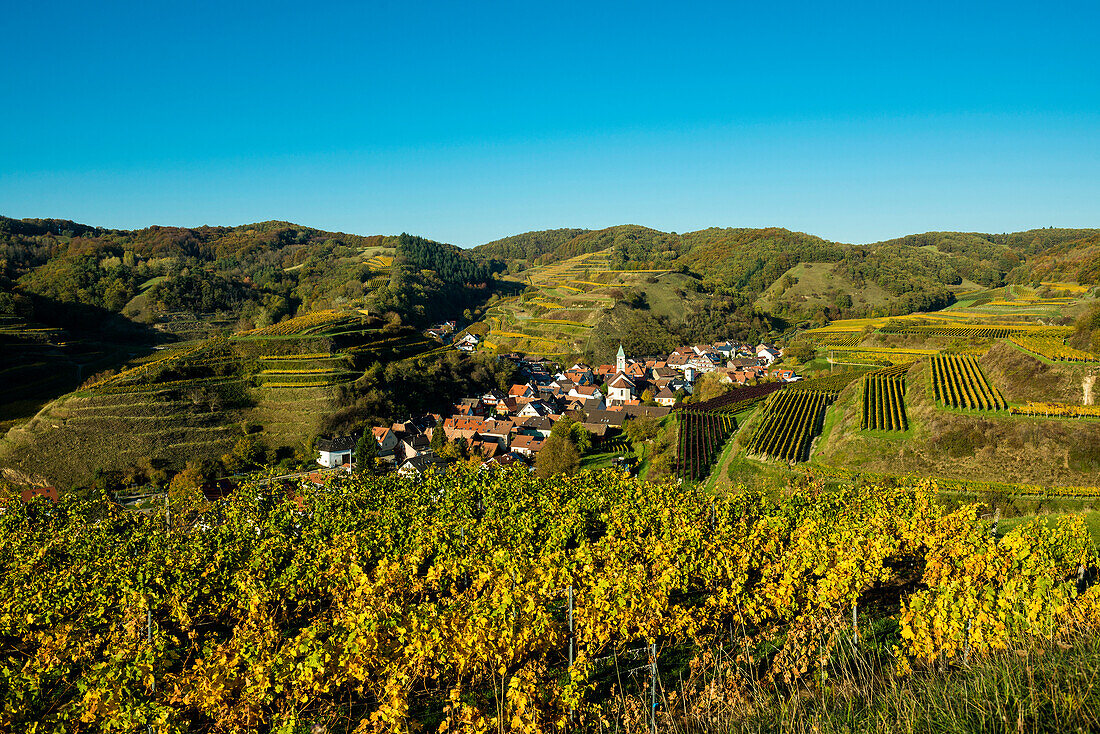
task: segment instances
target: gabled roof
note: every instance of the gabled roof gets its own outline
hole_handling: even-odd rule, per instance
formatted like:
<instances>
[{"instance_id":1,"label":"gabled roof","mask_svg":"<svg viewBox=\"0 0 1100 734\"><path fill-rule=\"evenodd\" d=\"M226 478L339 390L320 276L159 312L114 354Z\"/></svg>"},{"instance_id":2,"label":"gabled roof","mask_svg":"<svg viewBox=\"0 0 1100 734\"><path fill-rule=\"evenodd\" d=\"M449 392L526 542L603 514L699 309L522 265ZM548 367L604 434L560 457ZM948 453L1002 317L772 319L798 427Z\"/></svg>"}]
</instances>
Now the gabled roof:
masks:
<instances>
[{"instance_id":1,"label":"gabled roof","mask_svg":"<svg viewBox=\"0 0 1100 734\"><path fill-rule=\"evenodd\" d=\"M545 441L542 437L526 435L519 435L514 438L511 445L512 450L524 449L536 452L541 449Z\"/></svg>"},{"instance_id":2,"label":"gabled roof","mask_svg":"<svg viewBox=\"0 0 1100 734\"><path fill-rule=\"evenodd\" d=\"M609 387L622 387L627 386L634 387L635 383L628 377L624 374L620 373L609 383Z\"/></svg>"},{"instance_id":3,"label":"gabled roof","mask_svg":"<svg viewBox=\"0 0 1100 734\"><path fill-rule=\"evenodd\" d=\"M587 424L601 424L616 427L622 427L625 416L621 411L595 410L589 413L588 418L585 422Z\"/></svg>"},{"instance_id":4,"label":"gabled roof","mask_svg":"<svg viewBox=\"0 0 1100 734\"><path fill-rule=\"evenodd\" d=\"M317 440L316 447L318 451L329 453L353 450L357 443L357 438L353 436L340 436L329 439L322 438Z\"/></svg>"},{"instance_id":5,"label":"gabled roof","mask_svg":"<svg viewBox=\"0 0 1100 734\"><path fill-rule=\"evenodd\" d=\"M401 469L411 469L419 473L422 473L429 468L436 467L442 468L448 464L447 460L441 458L432 453L426 453L407 459L402 465Z\"/></svg>"},{"instance_id":6,"label":"gabled roof","mask_svg":"<svg viewBox=\"0 0 1100 734\"><path fill-rule=\"evenodd\" d=\"M540 400L533 400L525 406L523 410L529 410L536 412L538 415L543 416L551 414L552 410L550 406Z\"/></svg>"},{"instance_id":7,"label":"gabled roof","mask_svg":"<svg viewBox=\"0 0 1100 734\"><path fill-rule=\"evenodd\" d=\"M515 427L532 430L551 430L553 426L553 422L548 416L532 416L522 419Z\"/></svg>"},{"instance_id":8,"label":"gabled roof","mask_svg":"<svg viewBox=\"0 0 1100 734\"><path fill-rule=\"evenodd\" d=\"M25 503L29 503L36 497L42 497L50 501L59 501L59 494L57 488L53 486L48 486L44 487L33 487L22 490L20 494L21 500Z\"/></svg>"},{"instance_id":9,"label":"gabled roof","mask_svg":"<svg viewBox=\"0 0 1100 734\"><path fill-rule=\"evenodd\" d=\"M506 435L510 434L515 424L511 421L487 421L480 431L482 435Z\"/></svg>"}]
</instances>

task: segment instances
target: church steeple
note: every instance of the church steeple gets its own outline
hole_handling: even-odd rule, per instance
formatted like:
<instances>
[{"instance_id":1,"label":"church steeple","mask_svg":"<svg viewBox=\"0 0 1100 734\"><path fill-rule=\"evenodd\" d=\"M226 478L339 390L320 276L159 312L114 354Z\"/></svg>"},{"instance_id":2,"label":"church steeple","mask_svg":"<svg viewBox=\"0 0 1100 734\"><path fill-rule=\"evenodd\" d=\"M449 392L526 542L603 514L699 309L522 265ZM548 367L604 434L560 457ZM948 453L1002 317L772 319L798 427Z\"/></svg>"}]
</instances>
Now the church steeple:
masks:
<instances>
[{"instance_id":1,"label":"church steeple","mask_svg":"<svg viewBox=\"0 0 1100 734\"><path fill-rule=\"evenodd\" d=\"M622 344L620 343L616 358L616 368L618 372L625 372L626 368L626 356Z\"/></svg>"}]
</instances>

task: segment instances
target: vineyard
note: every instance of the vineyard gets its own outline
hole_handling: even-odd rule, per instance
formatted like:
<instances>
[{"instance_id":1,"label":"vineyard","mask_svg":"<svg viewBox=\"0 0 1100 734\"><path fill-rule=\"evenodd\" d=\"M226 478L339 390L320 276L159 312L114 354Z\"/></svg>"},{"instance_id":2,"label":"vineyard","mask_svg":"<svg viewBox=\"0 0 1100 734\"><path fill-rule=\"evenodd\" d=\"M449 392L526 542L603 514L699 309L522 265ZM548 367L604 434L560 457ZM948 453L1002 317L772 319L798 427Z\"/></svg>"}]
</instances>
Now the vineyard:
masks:
<instances>
[{"instance_id":1,"label":"vineyard","mask_svg":"<svg viewBox=\"0 0 1100 734\"><path fill-rule=\"evenodd\" d=\"M1011 327L985 326L889 326L881 328L878 333L890 335L908 335L930 337L974 338L989 338L994 339L1007 337L1019 330Z\"/></svg>"},{"instance_id":2,"label":"vineyard","mask_svg":"<svg viewBox=\"0 0 1100 734\"><path fill-rule=\"evenodd\" d=\"M816 343L827 346L848 347L852 347L858 345L864 335L859 331L829 331L831 332L814 333L810 333Z\"/></svg>"},{"instance_id":3,"label":"vineyard","mask_svg":"<svg viewBox=\"0 0 1100 734\"><path fill-rule=\"evenodd\" d=\"M741 412L764 400L767 396L785 387L789 387L788 383L775 382L737 388L709 400L685 405L680 410L707 412L717 411L728 412Z\"/></svg>"},{"instance_id":4,"label":"vineyard","mask_svg":"<svg viewBox=\"0 0 1100 734\"><path fill-rule=\"evenodd\" d=\"M737 422L732 413L706 412L695 410L682 410L678 412L679 426L677 442L677 474L682 478L689 481L696 481L705 477L709 472L711 464L717 459L730 435L737 427Z\"/></svg>"},{"instance_id":5,"label":"vineyard","mask_svg":"<svg viewBox=\"0 0 1100 734\"><path fill-rule=\"evenodd\" d=\"M872 367L854 367L820 376L801 380L788 384L788 389L794 391L813 391L838 392L842 390L848 385L862 377L875 368Z\"/></svg>"},{"instance_id":6,"label":"vineyard","mask_svg":"<svg viewBox=\"0 0 1100 734\"><path fill-rule=\"evenodd\" d=\"M908 422L904 402L905 382L903 374L884 374L877 372L866 376L863 380L861 430L873 430L904 431L908 429Z\"/></svg>"},{"instance_id":7,"label":"vineyard","mask_svg":"<svg viewBox=\"0 0 1100 734\"><path fill-rule=\"evenodd\" d=\"M929 359L931 383L935 400L948 407L972 410L1004 410L1008 405L999 390L988 382L975 359L969 356L949 355L937 355Z\"/></svg>"},{"instance_id":8,"label":"vineyard","mask_svg":"<svg viewBox=\"0 0 1100 734\"><path fill-rule=\"evenodd\" d=\"M347 322L349 318L360 316L349 312L328 310L311 312L270 326L240 332L234 337L281 337L314 335L334 326Z\"/></svg>"},{"instance_id":9,"label":"vineyard","mask_svg":"<svg viewBox=\"0 0 1100 734\"><path fill-rule=\"evenodd\" d=\"M544 481L516 472L459 472L419 482L394 478L352 478L289 497L253 481L214 509L175 498L169 527L164 514L131 514L103 499L62 501L52 512L39 503L13 505L0 518L0 656L6 667L0 695L0 729L7 731L526 731L640 731L651 725L662 731L731 730L719 718L762 687L796 697L829 687L842 655L878 649L898 671L942 669L1021 649L1066 629L1091 636L1100 622L1100 592L1087 584L1097 559L1081 519L1025 523L998 539L974 505L947 514L935 503L935 486L807 486L779 499L748 492L715 499L690 486L652 485L606 471Z\"/></svg>"},{"instance_id":10,"label":"vineyard","mask_svg":"<svg viewBox=\"0 0 1100 734\"><path fill-rule=\"evenodd\" d=\"M1074 348L1065 344L1063 338L1040 336L1029 336L1014 336L1009 339L1015 345L1053 361L1084 362L1091 362L1100 361L1100 356L1092 353Z\"/></svg>"},{"instance_id":11,"label":"vineyard","mask_svg":"<svg viewBox=\"0 0 1100 734\"><path fill-rule=\"evenodd\" d=\"M677 410L679 429L677 440L676 464L678 476L685 480L696 481L705 477L731 434L738 426L733 414L748 410L778 390L784 387L786 383L765 383L760 385L738 388L706 401L684 405Z\"/></svg>"},{"instance_id":12,"label":"vineyard","mask_svg":"<svg viewBox=\"0 0 1100 734\"><path fill-rule=\"evenodd\" d=\"M836 392L807 391L791 391L787 390L776 394L766 402L762 420L747 448L747 453L769 459L794 463L808 460L811 445L814 438L821 430L827 408L836 398Z\"/></svg>"},{"instance_id":13,"label":"vineyard","mask_svg":"<svg viewBox=\"0 0 1100 734\"><path fill-rule=\"evenodd\" d=\"M1055 417L1073 417L1100 418L1100 405L1090 405L1086 406L1058 403L1030 402L1023 406L1014 406L1010 408L1010 413L1016 415Z\"/></svg>"}]
</instances>

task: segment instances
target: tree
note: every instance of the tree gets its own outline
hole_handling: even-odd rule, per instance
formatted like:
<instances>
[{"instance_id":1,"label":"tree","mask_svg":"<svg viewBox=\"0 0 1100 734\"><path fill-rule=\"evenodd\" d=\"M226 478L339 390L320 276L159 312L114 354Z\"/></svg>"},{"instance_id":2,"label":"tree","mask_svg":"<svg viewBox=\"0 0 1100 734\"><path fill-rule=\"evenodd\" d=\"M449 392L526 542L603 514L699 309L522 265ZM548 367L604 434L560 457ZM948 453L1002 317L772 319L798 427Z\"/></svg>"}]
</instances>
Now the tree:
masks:
<instances>
[{"instance_id":1,"label":"tree","mask_svg":"<svg viewBox=\"0 0 1100 734\"><path fill-rule=\"evenodd\" d=\"M653 417L647 416L639 416L637 417L629 418L625 421L622 429L624 434L632 444L639 444L645 441L650 440L657 436L658 432L658 426L657 422Z\"/></svg>"},{"instance_id":2,"label":"tree","mask_svg":"<svg viewBox=\"0 0 1100 734\"><path fill-rule=\"evenodd\" d=\"M187 464L184 470L175 475L168 486L168 493L174 513L184 516L192 510L201 507L205 502L205 497L202 490L204 485L210 478L210 468L200 461L192 459Z\"/></svg>"},{"instance_id":3,"label":"tree","mask_svg":"<svg viewBox=\"0 0 1100 734\"><path fill-rule=\"evenodd\" d=\"M444 450L447 444L446 434L442 425L441 424L436 426L432 429L432 435L430 441L430 447L438 456Z\"/></svg>"},{"instance_id":4,"label":"tree","mask_svg":"<svg viewBox=\"0 0 1100 734\"><path fill-rule=\"evenodd\" d=\"M551 429L551 437L558 437L570 443L579 455L584 455L592 449L592 435L580 422L569 415L565 415L554 424Z\"/></svg>"},{"instance_id":5,"label":"tree","mask_svg":"<svg viewBox=\"0 0 1100 734\"><path fill-rule=\"evenodd\" d=\"M693 396L696 402L702 402L722 395L729 391L730 385L722 383L718 372L708 372L701 377L696 383L693 390Z\"/></svg>"},{"instance_id":6,"label":"tree","mask_svg":"<svg viewBox=\"0 0 1100 734\"><path fill-rule=\"evenodd\" d=\"M358 471L371 471L374 467L374 462L378 455L378 445L373 435L371 428L367 427L358 441L356 447L355 459Z\"/></svg>"},{"instance_id":7,"label":"tree","mask_svg":"<svg viewBox=\"0 0 1100 734\"><path fill-rule=\"evenodd\" d=\"M562 473L570 475L576 472L580 462L580 456L572 442L563 436L552 434L545 442L536 457L535 468L539 477L545 478Z\"/></svg>"},{"instance_id":8,"label":"tree","mask_svg":"<svg viewBox=\"0 0 1100 734\"><path fill-rule=\"evenodd\" d=\"M810 361L814 356L816 352L812 344L805 340L798 340L793 342L784 349L784 355L795 360L800 363L804 363Z\"/></svg>"}]
</instances>

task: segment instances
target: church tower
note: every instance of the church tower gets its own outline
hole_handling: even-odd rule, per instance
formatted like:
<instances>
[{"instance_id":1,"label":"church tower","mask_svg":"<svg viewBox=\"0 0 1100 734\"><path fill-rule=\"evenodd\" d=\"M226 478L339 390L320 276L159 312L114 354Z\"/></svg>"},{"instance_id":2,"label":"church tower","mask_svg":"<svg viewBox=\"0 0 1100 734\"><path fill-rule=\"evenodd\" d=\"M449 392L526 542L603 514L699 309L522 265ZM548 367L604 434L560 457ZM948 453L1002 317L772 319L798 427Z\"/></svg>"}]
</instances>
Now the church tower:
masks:
<instances>
[{"instance_id":1,"label":"church tower","mask_svg":"<svg viewBox=\"0 0 1100 734\"><path fill-rule=\"evenodd\" d=\"M624 349L620 343L616 358L616 368L618 372L625 372L627 366L626 363L626 357Z\"/></svg>"}]
</instances>

